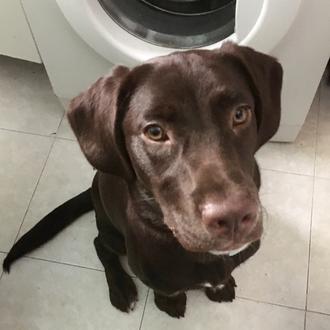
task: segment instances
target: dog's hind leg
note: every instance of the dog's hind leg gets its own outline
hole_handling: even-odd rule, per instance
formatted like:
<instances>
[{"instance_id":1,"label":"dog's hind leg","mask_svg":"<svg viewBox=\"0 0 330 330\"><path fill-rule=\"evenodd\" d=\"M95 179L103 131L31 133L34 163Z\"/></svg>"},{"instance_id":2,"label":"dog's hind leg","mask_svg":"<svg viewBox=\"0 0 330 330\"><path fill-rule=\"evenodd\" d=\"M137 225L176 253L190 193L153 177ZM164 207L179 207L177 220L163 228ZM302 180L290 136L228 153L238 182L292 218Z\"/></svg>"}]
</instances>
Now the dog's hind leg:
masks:
<instances>
[{"instance_id":1,"label":"dog's hind leg","mask_svg":"<svg viewBox=\"0 0 330 330\"><path fill-rule=\"evenodd\" d=\"M104 245L99 235L94 241L95 248L98 256L105 269L105 273L109 289L110 300L113 306L120 310L124 312L128 312L134 309L137 298L137 290L135 285L131 277L126 273L121 264L118 255L106 247Z\"/></svg>"}]
</instances>

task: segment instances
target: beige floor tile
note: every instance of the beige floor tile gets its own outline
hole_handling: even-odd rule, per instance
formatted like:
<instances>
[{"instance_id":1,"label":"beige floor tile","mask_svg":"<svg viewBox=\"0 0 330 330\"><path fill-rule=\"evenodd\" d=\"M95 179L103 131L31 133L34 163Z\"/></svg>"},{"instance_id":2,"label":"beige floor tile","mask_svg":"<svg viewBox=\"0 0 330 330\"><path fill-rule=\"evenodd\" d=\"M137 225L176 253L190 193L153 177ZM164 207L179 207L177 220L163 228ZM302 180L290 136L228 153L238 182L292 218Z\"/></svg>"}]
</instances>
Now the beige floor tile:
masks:
<instances>
[{"instance_id":1,"label":"beige floor tile","mask_svg":"<svg viewBox=\"0 0 330 330\"><path fill-rule=\"evenodd\" d=\"M21 235L29 229L35 224L44 216L57 206L91 186L94 171L85 159L76 141L58 140L55 143L38 186L22 227ZM94 212L90 212L82 217L62 232L53 240L31 254L36 257L89 267L98 268L103 269L94 251L93 241L97 234Z\"/></svg>"},{"instance_id":2,"label":"beige floor tile","mask_svg":"<svg viewBox=\"0 0 330 330\"><path fill-rule=\"evenodd\" d=\"M308 312L310 313L307 313L306 324L306 330L329 330L330 328L330 315L325 315L313 313Z\"/></svg>"},{"instance_id":3,"label":"beige floor tile","mask_svg":"<svg viewBox=\"0 0 330 330\"><path fill-rule=\"evenodd\" d=\"M253 330L276 330L280 329L291 330L303 330L304 316L303 312L271 305L238 299L231 303L218 303L209 301L203 292L198 291L188 293L187 308L185 317L180 319L171 318L165 313L158 310L154 303L153 293L149 293L147 304L141 330L207 330L217 330L221 329L228 330L236 330L240 329Z\"/></svg>"},{"instance_id":4,"label":"beige floor tile","mask_svg":"<svg viewBox=\"0 0 330 330\"><path fill-rule=\"evenodd\" d=\"M330 180L317 178L316 177L315 182L312 229L311 254L309 283L308 304L308 309L319 312L330 313L330 283L329 279L330 269L330 215L329 211L330 191Z\"/></svg>"},{"instance_id":5,"label":"beige floor tile","mask_svg":"<svg viewBox=\"0 0 330 330\"><path fill-rule=\"evenodd\" d=\"M319 132L317 146L317 150L316 163L315 174L317 177L330 178L330 142L329 144L330 138L330 122L327 122L319 126Z\"/></svg>"},{"instance_id":6,"label":"beige floor tile","mask_svg":"<svg viewBox=\"0 0 330 330\"><path fill-rule=\"evenodd\" d=\"M118 311L110 304L107 284L103 272L24 258L18 266L11 271L10 275L4 274L0 283L0 329L21 330L32 330L36 329L49 330L53 329L74 330L95 329L138 330L140 324L145 302L147 290L140 282L134 281L138 285L139 295L139 300L134 311L129 314Z\"/></svg>"},{"instance_id":7,"label":"beige floor tile","mask_svg":"<svg viewBox=\"0 0 330 330\"><path fill-rule=\"evenodd\" d=\"M0 56L0 128L3 128L46 135L55 134L64 112L63 108L52 90L46 73L42 65Z\"/></svg>"},{"instance_id":8,"label":"beige floor tile","mask_svg":"<svg viewBox=\"0 0 330 330\"><path fill-rule=\"evenodd\" d=\"M313 178L309 177L264 170L262 174L263 183L260 195L266 213L264 221L265 225L265 232L260 249L257 254L236 270L234 274L238 286L237 294L243 297L301 308L305 308L309 247L309 243L312 197Z\"/></svg>"},{"instance_id":9,"label":"beige floor tile","mask_svg":"<svg viewBox=\"0 0 330 330\"><path fill-rule=\"evenodd\" d=\"M292 173L300 174L313 175L314 173L315 152L316 144L316 136L317 120L319 108L319 94L317 93L315 97L309 113L302 129L294 143L278 143L272 142L268 143L259 150L257 154L257 159L261 167L265 169L270 169Z\"/></svg>"},{"instance_id":10,"label":"beige floor tile","mask_svg":"<svg viewBox=\"0 0 330 330\"><path fill-rule=\"evenodd\" d=\"M48 155L52 142L51 138L0 130L0 191L0 250L8 251L16 236L41 172Z\"/></svg>"}]
</instances>

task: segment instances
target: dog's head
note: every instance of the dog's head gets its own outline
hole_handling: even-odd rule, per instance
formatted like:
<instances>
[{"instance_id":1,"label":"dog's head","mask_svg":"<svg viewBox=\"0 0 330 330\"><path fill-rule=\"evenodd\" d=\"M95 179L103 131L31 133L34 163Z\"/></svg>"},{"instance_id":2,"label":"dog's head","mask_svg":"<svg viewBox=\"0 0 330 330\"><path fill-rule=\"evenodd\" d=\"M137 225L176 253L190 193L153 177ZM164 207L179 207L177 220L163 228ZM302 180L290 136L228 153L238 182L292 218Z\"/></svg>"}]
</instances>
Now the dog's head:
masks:
<instances>
[{"instance_id":1,"label":"dog's head","mask_svg":"<svg viewBox=\"0 0 330 330\"><path fill-rule=\"evenodd\" d=\"M227 43L216 51L196 50L176 53L152 60L131 70L121 66L113 70L112 75L100 79L87 91L72 101L68 117L82 149L90 163L99 170L122 178L132 185L137 182L153 195L163 214L163 220L184 248L190 251L223 253L237 249L260 238L262 231L262 220L258 195L259 182L257 165L253 156L257 149L272 137L278 128L280 117L280 96L282 81L282 68L274 58L257 52L249 48Z\"/></svg>"}]
</instances>

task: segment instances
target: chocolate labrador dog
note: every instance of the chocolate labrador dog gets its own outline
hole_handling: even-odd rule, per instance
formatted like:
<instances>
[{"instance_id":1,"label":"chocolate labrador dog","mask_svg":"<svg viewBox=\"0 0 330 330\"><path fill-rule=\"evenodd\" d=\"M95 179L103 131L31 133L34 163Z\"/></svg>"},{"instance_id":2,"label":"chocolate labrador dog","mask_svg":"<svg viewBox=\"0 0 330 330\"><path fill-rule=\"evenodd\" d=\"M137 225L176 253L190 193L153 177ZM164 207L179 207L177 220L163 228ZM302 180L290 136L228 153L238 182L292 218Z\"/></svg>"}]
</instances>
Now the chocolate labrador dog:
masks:
<instances>
[{"instance_id":1,"label":"chocolate labrador dog","mask_svg":"<svg viewBox=\"0 0 330 330\"><path fill-rule=\"evenodd\" d=\"M137 290L132 278L125 273L118 256L127 254L130 267L139 279L154 291L154 300L159 309L174 317L182 317L186 310L186 290L202 288L211 301L232 301L235 296L235 281L231 274L233 269L258 251L262 229L262 218L259 197L260 175L254 155L258 148L270 139L278 129L280 118L280 96L282 81L282 67L274 58L232 43L225 43L219 50L195 50L180 52L157 58L131 69L121 66L115 68L110 76L102 77L86 91L72 101L68 117L82 150L88 160L97 171L91 188L62 205L49 214L15 244L4 261L4 269L8 272L13 261L49 240L81 214L94 208L99 235L94 242L97 253L104 267L112 304L121 311L130 312L137 300Z\"/></svg>"}]
</instances>

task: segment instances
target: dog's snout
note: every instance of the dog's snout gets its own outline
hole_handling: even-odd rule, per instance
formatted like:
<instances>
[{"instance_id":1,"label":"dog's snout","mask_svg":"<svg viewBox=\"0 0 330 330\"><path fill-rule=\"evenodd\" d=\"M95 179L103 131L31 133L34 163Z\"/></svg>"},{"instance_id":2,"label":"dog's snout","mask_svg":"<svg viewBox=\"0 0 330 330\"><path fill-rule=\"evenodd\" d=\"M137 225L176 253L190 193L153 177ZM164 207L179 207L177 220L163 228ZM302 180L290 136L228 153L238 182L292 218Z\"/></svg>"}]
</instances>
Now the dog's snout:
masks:
<instances>
[{"instance_id":1,"label":"dog's snout","mask_svg":"<svg viewBox=\"0 0 330 330\"><path fill-rule=\"evenodd\" d=\"M213 199L204 203L201 208L202 221L207 229L211 234L220 238L229 239L233 239L236 235L240 237L248 235L256 225L258 218L258 206L255 201L245 197L239 196L229 197L223 200L218 201Z\"/></svg>"}]
</instances>

